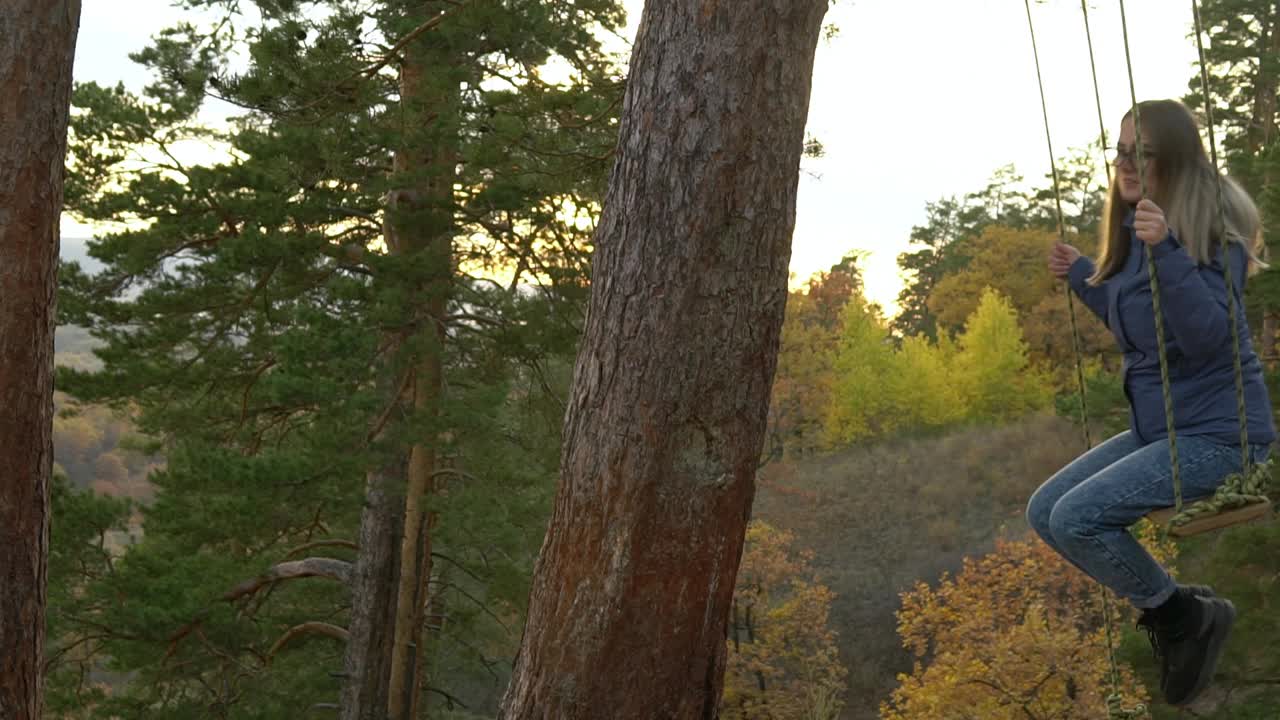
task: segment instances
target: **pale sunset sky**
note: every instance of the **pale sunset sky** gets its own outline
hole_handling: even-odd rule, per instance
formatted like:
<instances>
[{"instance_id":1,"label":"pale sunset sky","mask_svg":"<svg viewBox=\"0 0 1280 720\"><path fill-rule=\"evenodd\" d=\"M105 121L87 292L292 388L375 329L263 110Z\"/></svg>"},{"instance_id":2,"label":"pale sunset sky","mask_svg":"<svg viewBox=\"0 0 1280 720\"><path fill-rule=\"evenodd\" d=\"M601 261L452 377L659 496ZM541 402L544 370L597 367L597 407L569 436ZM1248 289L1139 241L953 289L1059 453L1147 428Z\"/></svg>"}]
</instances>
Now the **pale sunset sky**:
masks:
<instances>
[{"instance_id":1,"label":"pale sunset sky","mask_svg":"<svg viewBox=\"0 0 1280 720\"><path fill-rule=\"evenodd\" d=\"M1037 184L1050 170L1023 0L836 0L825 21L839 29L837 36L819 43L807 131L825 146L825 157L803 160L791 267L797 281L826 268L852 249L870 253L862 263L869 297L892 314L901 283L895 258L908 248L910 228L925 220L925 203L981 189L996 168L1012 163L1025 178ZM1032 7L1056 155L1095 141L1098 129L1081 8L1076 0L1052 0ZM152 35L186 17L167 0L84 0L74 78L140 90L149 78L126 55L145 46ZM1182 96L1195 72L1190 4L1158 0L1130 0L1125 4L1138 99ZM1117 1L1095 0L1089 9L1107 137L1113 137L1130 99ZM633 37L644 0L622 0L630 15L625 37ZM89 237L94 231L64 217L63 237ZM226 107L209 107L209 119L216 121L235 113Z\"/></svg>"}]
</instances>

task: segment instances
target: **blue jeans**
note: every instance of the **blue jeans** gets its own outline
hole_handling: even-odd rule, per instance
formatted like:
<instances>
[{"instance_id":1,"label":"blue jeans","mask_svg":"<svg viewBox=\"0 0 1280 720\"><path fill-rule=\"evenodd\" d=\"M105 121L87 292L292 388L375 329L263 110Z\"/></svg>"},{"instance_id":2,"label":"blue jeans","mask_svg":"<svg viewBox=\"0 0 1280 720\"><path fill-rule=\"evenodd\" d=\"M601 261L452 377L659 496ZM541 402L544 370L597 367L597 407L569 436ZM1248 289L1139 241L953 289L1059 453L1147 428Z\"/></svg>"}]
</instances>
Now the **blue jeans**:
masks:
<instances>
[{"instance_id":1,"label":"blue jeans","mask_svg":"<svg viewBox=\"0 0 1280 720\"><path fill-rule=\"evenodd\" d=\"M1176 583L1127 530L1151 510L1175 505L1168 439L1143 445L1127 430L1085 453L1052 476L1032 495L1027 508L1027 521L1042 539L1069 562L1140 609L1160 606L1175 591ZM1241 470L1241 448L1194 436L1177 437L1183 502L1191 502L1211 495L1227 475ZM1269 454L1268 444L1251 444L1251 459L1263 462Z\"/></svg>"}]
</instances>

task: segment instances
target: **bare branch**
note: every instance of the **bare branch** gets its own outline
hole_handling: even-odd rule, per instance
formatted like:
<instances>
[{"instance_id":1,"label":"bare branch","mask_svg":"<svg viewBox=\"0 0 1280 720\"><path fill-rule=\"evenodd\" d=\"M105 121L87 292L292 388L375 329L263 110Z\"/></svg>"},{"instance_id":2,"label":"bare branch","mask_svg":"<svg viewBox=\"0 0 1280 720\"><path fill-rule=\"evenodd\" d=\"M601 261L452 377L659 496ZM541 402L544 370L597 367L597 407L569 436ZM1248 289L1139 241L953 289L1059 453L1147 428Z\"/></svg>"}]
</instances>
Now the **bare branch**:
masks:
<instances>
[{"instance_id":1,"label":"bare branch","mask_svg":"<svg viewBox=\"0 0 1280 720\"><path fill-rule=\"evenodd\" d=\"M485 582L471 570L452 558L434 551L430 553L432 557L448 561L450 563L478 582Z\"/></svg>"},{"instance_id":2,"label":"bare branch","mask_svg":"<svg viewBox=\"0 0 1280 720\"><path fill-rule=\"evenodd\" d=\"M370 77L398 56L399 51L425 32L440 24L446 18L469 4L469 0L453 4L455 9L444 11L423 23L403 37L385 53L384 59L369 67L362 70L360 74Z\"/></svg>"},{"instance_id":3,"label":"bare branch","mask_svg":"<svg viewBox=\"0 0 1280 720\"><path fill-rule=\"evenodd\" d=\"M454 583L447 583L438 589L440 590L451 589L469 600L481 611L492 619L507 632L511 634L512 630L504 620L499 617L482 601L478 599ZM430 581L431 584L436 584L440 581Z\"/></svg>"},{"instance_id":4,"label":"bare branch","mask_svg":"<svg viewBox=\"0 0 1280 720\"><path fill-rule=\"evenodd\" d=\"M277 653L286 645L296 637L305 634L315 634L324 635L345 642L349 639L349 632L344 628L324 622L312 621L299 624L289 629L275 642L266 655L266 662L269 664Z\"/></svg>"},{"instance_id":5,"label":"bare branch","mask_svg":"<svg viewBox=\"0 0 1280 720\"><path fill-rule=\"evenodd\" d=\"M252 595L264 587L285 580L309 577L328 577L343 583L349 583L352 572L352 566L349 562L332 558L315 557L305 559L280 563L270 568L264 573L255 578L245 581L223 595L220 599L228 602L232 602L245 596Z\"/></svg>"}]
</instances>

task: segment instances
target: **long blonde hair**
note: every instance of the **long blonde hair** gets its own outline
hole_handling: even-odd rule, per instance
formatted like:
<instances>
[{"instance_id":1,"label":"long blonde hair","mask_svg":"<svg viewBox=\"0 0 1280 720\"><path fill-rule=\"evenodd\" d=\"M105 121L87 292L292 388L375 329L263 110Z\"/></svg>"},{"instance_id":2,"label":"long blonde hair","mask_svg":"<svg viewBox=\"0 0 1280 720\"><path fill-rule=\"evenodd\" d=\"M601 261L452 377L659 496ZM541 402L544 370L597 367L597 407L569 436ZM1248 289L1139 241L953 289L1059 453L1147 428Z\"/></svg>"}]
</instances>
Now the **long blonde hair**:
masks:
<instances>
[{"instance_id":1,"label":"long blonde hair","mask_svg":"<svg viewBox=\"0 0 1280 720\"><path fill-rule=\"evenodd\" d=\"M1222 176L1222 197L1226 220L1226 229L1220 227L1218 208L1218 178L1202 143L1195 118L1186 106L1175 100L1156 100L1139 103L1143 147L1152 149L1154 156L1147 184L1155 189L1149 198L1164 211L1168 226L1188 254L1200 264L1208 264L1223 240L1241 244L1248 259L1248 273L1253 274L1266 265L1263 261L1265 253L1259 212L1253 201L1240 185L1230 177ZM1118 272L1127 261L1130 244L1129 232L1123 223L1131 208L1120 195L1119 174L1115 172L1104 207L1096 273L1087 281L1095 286ZM1123 117L1131 118L1132 110Z\"/></svg>"}]
</instances>

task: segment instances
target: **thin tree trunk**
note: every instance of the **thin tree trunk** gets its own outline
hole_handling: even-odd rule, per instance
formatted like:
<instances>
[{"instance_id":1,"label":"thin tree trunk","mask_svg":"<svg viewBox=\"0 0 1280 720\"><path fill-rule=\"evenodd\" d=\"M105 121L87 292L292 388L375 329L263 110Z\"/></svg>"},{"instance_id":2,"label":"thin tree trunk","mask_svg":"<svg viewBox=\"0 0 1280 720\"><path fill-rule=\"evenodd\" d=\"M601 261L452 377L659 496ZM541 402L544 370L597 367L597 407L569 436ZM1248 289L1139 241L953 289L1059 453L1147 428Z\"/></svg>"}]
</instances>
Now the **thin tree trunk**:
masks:
<instances>
[{"instance_id":1,"label":"thin tree trunk","mask_svg":"<svg viewBox=\"0 0 1280 720\"><path fill-rule=\"evenodd\" d=\"M1264 23L1263 36L1260 40L1260 57L1256 58L1260 71L1254 76L1255 88L1250 123L1247 133L1250 154L1255 155L1262 149L1268 146L1275 136L1277 91L1280 79L1273 74L1260 70L1268 65L1268 59L1280 53L1280 1L1273 6L1270 18L1259 18L1260 22Z\"/></svg>"},{"instance_id":2,"label":"thin tree trunk","mask_svg":"<svg viewBox=\"0 0 1280 720\"><path fill-rule=\"evenodd\" d=\"M560 481L551 523L535 571L523 644L499 716L509 720L600 718L713 718L717 714L726 660L725 635L762 442L785 302L798 173L816 43L828 0L647 0L642 14L626 94L616 161L597 236L590 309L565 422Z\"/></svg>"},{"instance_id":3,"label":"thin tree trunk","mask_svg":"<svg viewBox=\"0 0 1280 720\"><path fill-rule=\"evenodd\" d=\"M369 527L368 542L377 539L369 562L380 570L356 573L352 633L347 659L348 682L344 693L341 720L411 720L417 717L423 655L422 630L431 564L431 534L434 518L425 504L434 491L437 440L434 434L405 448L396 475L383 474L370 483L370 494L378 493L378 502L367 501L364 519ZM414 290L414 313L406 324L418 327L419 336L409 340L408 357L413 358L408 385L389 387L389 401L402 419L411 412L419 419L438 417L443 385L444 319L453 279L452 253L453 187L457 151L439 125L450 120L458 88L431 74L447 60L429 33L411 42L401 51L399 100L404 120L401 141L393 162L393 181L398 186L388 193L383 235L390 255L421 258L428 274ZM430 0L411 5L420 22L428 18L444 4ZM360 632L371 634L368 640L356 644L355 612L360 611ZM361 596L373 606L367 610L360 608ZM362 548L366 533L362 521ZM399 374L389 366L388 375Z\"/></svg>"},{"instance_id":4,"label":"thin tree trunk","mask_svg":"<svg viewBox=\"0 0 1280 720\"><path fill-rule=\"evenodd\" d=\"M1261 359L1268 369L1274 369L1277 360L1276 351L1276 340L1279 318L1276 311L1265 307L1261 333Z\"/></svg>"},{"instance_id":5,"label":"thin tree trunk","mask_svg":"<svg viewBox=\"0 0 1280 720\"><path fill-rule=\"evenodd\" d=\"M443 383L444 321L452 280L452 193L456 153L439 140L422 142L422 128L442 120L457 100L446 85L430 79L433 63L428 39L414 43L407 51L401 69L401 102L420 128L405 128L410 140L394 160L397 177L419 179L412 190L398 191L394 236L389 246L394 254L423 254L429 274L419 292L418 325L428 337L415 373L413 404L418 417L433 420L439 416ZM431 567L431 534L435 519L426 510L426 502L434 493L437 439L433 436L411 448L406 491L395 630L392 652L388 715L391 720L416 719L421 683L424 611Z\"/></svg>"},{"instance_id":6,"label":"thin tree trunk","mask_svg":"<svg viewBox=\"0 0 1280 720\"><path fill-rule=\"evenodd\" d=\"M0 3L0 719L37 720L42 714L42 661L44 641L49 529L49 485L52 468L52 376L56 275L73 61L81 11L80 0L5 0Z\"/></svg>"},{"instance_id":7,"label":"thin tree trunk","mask_svg":"<svg viewBox=\"0 0 1280 720\"><path fill-rule=\"evenodd\" d=\"M1255 156L1263 149L1269 147L1275 138L1276 120L1277 84L1280 80L1274 74L1259 72L1255 79L1255 93L1250 126L1247 133L1250 154ZM1278 359L1276 346L1277 332L1280 327L1280 311L1273 307L1264 307L1260 348L1262 361L1269 368L1274 368ZM1266 35L1261 43L1263 56L1280 57L1280 1L1273 5L1271 17L1261 19L1267 26ZM1276 173L1277 163L1272 162L1267 165L1262 178L1259 198L1265 198L1277 180ZM1266 57L1258 57L1260 67L1266 63Z\"/></svg>"}]
</instances>

